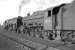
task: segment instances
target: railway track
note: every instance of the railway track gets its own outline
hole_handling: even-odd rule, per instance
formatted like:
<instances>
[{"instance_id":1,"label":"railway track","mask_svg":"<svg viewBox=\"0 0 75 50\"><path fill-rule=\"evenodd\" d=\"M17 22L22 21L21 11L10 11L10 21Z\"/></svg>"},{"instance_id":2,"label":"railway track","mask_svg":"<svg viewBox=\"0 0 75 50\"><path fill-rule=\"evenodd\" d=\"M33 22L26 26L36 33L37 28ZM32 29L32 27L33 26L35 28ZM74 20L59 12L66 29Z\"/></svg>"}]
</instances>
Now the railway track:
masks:
<instances>
[{"instance_id":1,"label":"railway track","mask_svg":"<svg viewBox=\"0 0 75 50\"><path fill-rule=\"evenodd\" d=\"M0 34L0 36L2 36L9 39L18 43L31 49L36 49L31 47L27 45L26 45L23 43L15 39L9 37L2 34Z\"/></svg>"},{"instance_id":2,"label":"railway track","mask_svg":"<svg viewBox=\"0 0 75 50\"><path fill-rule=\"evenodd\" d=\"M3 33L4 31L1 33L0 31L0 35L4 37L14 41L22 45L27 47L32 50L45 50L43 49L47 50L44 48L48 48L44 45L44 46L38 43L32 42L33 41L23 39L19 37L16 38L15 36L13 37L7 35L7 31L5 35L5 33ZM13 35L12 34L12 36L13 36Z\"/></svg>"},{"instance_id":3,"label":"railway track","mask_svg":"<svg viewBox=\"0 0 75 50\"><path fill-rule=\"evenodd\" d=\"M41 40L37 38L33 38L33 37L28 37L24 35L24 36L23 35L19 35L12 32L6 31L4 30L2 31L2 30L0 30L0 35L1 35L7 38L9 38L11 40L15 41L16 42L31 49L31 50L47 50L47 48L49 48L50 47L52 49L52 46L54 48L53 46L58 46L59 44L57 43L56 45L53 41L46 41L46 40ZM56 50L56 47L55 50ZM48 50L49 50L49 49Z\"/></svg>"}]
</instances>

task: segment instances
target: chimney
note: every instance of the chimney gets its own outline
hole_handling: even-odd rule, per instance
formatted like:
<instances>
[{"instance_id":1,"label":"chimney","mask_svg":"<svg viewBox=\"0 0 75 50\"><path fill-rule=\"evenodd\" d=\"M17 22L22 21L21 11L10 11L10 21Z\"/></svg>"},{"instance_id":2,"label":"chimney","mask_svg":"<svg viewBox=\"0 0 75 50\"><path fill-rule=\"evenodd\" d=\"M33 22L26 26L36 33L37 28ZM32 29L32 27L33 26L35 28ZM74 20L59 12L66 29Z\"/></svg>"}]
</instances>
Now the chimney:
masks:
<instances>
[{"instance_id":1,"label":"chimney","mask_svg":"<svg viewBox=\"0 0 75 50\"><path fill-rule=\"evenodd\" d=\"M30 16L30 13L28 13L27 16Z\"/></svg>"}]
</instances>

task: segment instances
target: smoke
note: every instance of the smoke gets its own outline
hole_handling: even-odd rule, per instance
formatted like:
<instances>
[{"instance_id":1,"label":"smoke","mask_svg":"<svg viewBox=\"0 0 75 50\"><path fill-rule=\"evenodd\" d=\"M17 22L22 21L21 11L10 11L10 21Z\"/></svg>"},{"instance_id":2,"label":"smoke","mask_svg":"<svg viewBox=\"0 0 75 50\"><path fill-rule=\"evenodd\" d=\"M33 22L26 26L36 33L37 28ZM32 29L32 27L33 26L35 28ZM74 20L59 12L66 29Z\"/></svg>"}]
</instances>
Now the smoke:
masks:
<instances>
[{"instance_id":1,"label":"smoke","mask_svg":"<svg viewBox=\"0 0 75 50\"><path fill-rule=\"evenodd\" d=\"M21 10L24 5L28 4L31 0L21 0L21 4L19 6L19 15L20 17Z\"/></svg>"},{"instance_id":2,"label":"smoke","mask_svg":"<svg viewBox=\"0 0 75 50\"><path fill-rule=\"evenodd\" d=\"M25 16L27 13L33 13L35 11L41 10L45 10L45 9L59 5L63 3L70 3L74 0L22 0L20 5L19 8L19 15Z\"/></svg>"}]
</instances>

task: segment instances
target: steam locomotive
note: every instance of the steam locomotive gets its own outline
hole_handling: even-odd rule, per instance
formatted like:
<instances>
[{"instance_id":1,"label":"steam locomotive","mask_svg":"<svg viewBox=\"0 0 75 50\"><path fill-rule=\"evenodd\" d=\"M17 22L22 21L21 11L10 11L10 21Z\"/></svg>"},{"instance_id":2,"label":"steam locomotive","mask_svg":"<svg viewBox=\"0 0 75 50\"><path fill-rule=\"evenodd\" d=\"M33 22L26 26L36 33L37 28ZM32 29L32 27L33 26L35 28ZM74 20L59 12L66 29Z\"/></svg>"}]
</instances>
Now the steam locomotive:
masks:
<instances>
[{"instance_id":1,"label":"steam locomotive","mask_svg":"<svg viewBox=\"0 0 75 50\"><path fill-rule=\"evenodd\" d=\"M10 20L8 23L7 21L8 24L4 26L6 27L8 25L12 24L15 26L11 26L12 30L17 30L15 29L16 27L19 33L20 32L24 34L28 34L29 36L40 37L46 39L56 39L56 37L60 37L57 39L61 38L59 39L64 39L68 38L72 40L74 39L75 35L74 36L75 32L75 20L74 22L75 18L74 16L75 16L74 12L75 14L75 9L74 11L75 8L74 3L69 3L71 4L62 4L58 6L52 8L46 9L48 10L43 10L35 12L31 15L29 15L25 17L24 17L21 19L22 23L18 28L17 27L18 25L17 22L17 18L14 20ZM15 21L15 23L11 22L10 21Z\"/></svg>"}]
</instances>

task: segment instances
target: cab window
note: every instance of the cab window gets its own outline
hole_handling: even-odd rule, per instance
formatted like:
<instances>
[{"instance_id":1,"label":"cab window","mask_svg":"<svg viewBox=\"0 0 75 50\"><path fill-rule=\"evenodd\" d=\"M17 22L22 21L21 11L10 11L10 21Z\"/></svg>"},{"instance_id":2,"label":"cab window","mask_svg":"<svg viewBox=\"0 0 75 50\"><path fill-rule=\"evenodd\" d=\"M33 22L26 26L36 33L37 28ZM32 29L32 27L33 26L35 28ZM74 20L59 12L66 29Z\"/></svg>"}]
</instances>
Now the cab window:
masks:
<instances>
[{"instance_id":1,"label":"cab window","mask_svg":"<svg viewBox=\"0 0 75 50\"><path fill-rule=\"evenodd\" d=\"M48 17L51 17L51 11L48 11Z\"/></svg>"}]
</instances>

